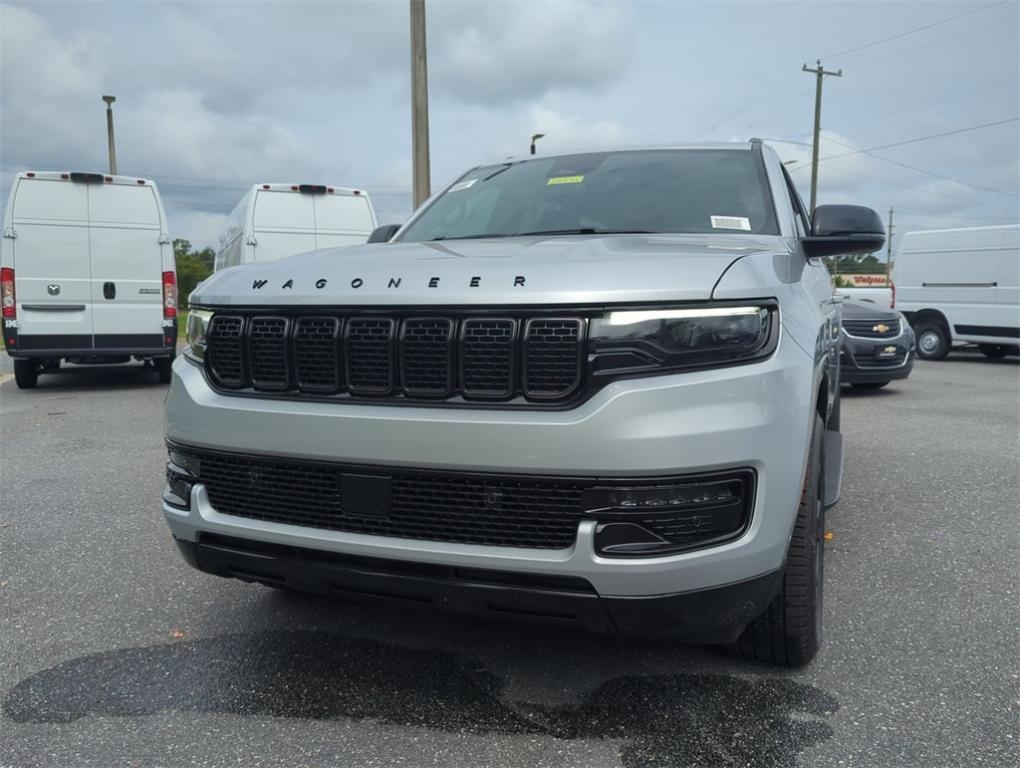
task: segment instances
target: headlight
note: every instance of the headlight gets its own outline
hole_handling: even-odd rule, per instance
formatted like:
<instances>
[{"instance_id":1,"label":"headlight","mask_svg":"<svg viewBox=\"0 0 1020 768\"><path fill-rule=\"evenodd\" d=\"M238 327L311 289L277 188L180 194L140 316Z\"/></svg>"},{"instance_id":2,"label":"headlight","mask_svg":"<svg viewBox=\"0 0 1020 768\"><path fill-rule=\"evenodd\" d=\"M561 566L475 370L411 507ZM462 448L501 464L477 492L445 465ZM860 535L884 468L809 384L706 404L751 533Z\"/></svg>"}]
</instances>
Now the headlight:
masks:
<instances>
[{"instance_id":1,"label":"headlight","mask_svg":"<svg viewBox=\"0 0 1020 768\"><path fill-rule=\"evenodd\" d=\"M592 321L590 333L592 372L596 375L609 373L624 374L741 363L761 359L771 354L778 344L779 333L778 310L776 306L759 304L744 306L713 306L665 309L611 311Z\"/></svg>"},{"instance_id":2,"label":"headlight","mask_svg":"<svg viewBox=\"0 0 1020 768\"><path fill-rule=\"evenodd\" d=\"M206 346L206 336L212 312L200 309L190 309L188 316L186 334L188 345L184 352L186 356L197 362L203 363Z\"/></svg>"}]
</instances>

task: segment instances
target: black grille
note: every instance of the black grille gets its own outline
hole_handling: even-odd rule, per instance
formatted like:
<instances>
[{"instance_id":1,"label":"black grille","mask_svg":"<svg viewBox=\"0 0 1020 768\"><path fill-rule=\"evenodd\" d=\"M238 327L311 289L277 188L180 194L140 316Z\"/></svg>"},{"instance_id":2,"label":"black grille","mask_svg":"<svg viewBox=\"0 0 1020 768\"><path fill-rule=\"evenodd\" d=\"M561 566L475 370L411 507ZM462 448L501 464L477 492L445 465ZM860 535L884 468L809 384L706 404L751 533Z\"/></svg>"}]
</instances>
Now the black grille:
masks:
<instances>
[{"instance_id":1,"label":"black grille","mask_svg":"<svg viewBox=\"0 0 1020 768\"><path fill-rule=\"evenodd\" d=\"M844 319L842 325L847 334L855 337L881 339L894 338L900 334L900 319Z\"/></svg>"},{"instance_id":2,"label":"black grille","mask_svg":"<svg viewBox=\"0 0 1020 768\"><path fill-rule=\"evenodd\" d=\"M387 517L345 515L341 489L342 468L328 465L200 453L200 479L206 486L211 504L220 512L241 517L327 529L404 538L517 547L566 548L573 543L578 522L583 518L579 502L583 486L577 482L527 479L496 479L408 472L387 472L391 480L391 511Z\"/></svg>"},{"instance_id":3,"label":"black grille","mask_svg":"<svg viewBox=\"0 0 1020 768\"><path fill-rule=\"evenodd\" d=\"M207 335L207 346L206 359L209 371L216 383L229 387L239 387L244 385L243 354L242 356L244 320L241 316L221 315L217 314L212 319Z\"/></svg>"},{"instance_id":4,"label":"black grille","mask_svg":"<svg viewBox=\"0 0 1020 768\"><path fill-rule=\"evenodd\" d=\"M586 489L607 484L605 479L447 473L389 468L368 468L201 451L189 448L185 451L198 459L193 465L214 509L222 513L245 518L317 528L401 538L512 547L562 549L573 545L579 521L597 516L583 511L582 495ZM719 516L720 512L708 508L699 516L691 512L636 515L633 519L672 542L685 543L725 530L735 530L744 522L737 513L732 519ZM344 477L388 477L390 509L378 515L351 511L343 498ZM748 481L739 492L749 510L751 487ZM697 482L699 478L683 478L683 482Z\"/></svg>"},{"instance_id":5,"label":"black grille","mask_svg":"<svg viewBox=\"0 0 1020 768\"><path fill-rule=\"evenodd\" d=\"M347 322L345 335L346 347L346 363L348 375L348 384L352 393L366 395L387 395L392 392L394 383L393 349L394 333L394 321L389 318L373 318L361 317L352 319Z\"/></svg>"},{"instance_id":6,"label":"black grille","mask_svg":"<svg viewBox=\"0 0 1020 768\"><path fill-rule=\"evenodd\" d=\"M287 333L289 322L286 318L256 316L251 319L249 331L249 361L252 384L257 389L275 391L285 390L288 385L287 352Z\"/></svg>"},{"instance_id":7,"label":"black grille","mask_svg":"<svg viewBox=\"0 0 1020 768\"><path fill-rule=\"evenodd\" d=\"M509 318L472 318L464 321L462 341L462 381L465 395L481 398L503 399L510 396L514 389L516 354L515 343L517 327L516 320Z\"/></svg>"},{"instance_id":8,"label":"black grille","mask_svg":"<svg viewBox=\"0 0 1020 768\"><path fill-rule=\"evenodd\" d=\"M401 350L401 372L404 393L413 396L440 397L449 395L452 388L452 348L453 320L446 318L410 318L403 323Z\"/></svg>"},{"instance_id":9,"label":"black grille","mask_svg":"<svg viewBox=\"0 0 1020 768\"><path fill-rule=\"evenodd\" d=\"M905 363L907 352L904 348L899 348L894 355L888 357L876 358L873 353L857 354L853 356L854 362L858 368L869 368L873 369L892 368L901 366Z\"/></svg>"},{"instance_id":10,"label":"black grille","mask_svg":"<svg viewBox=\"0 0 1020 768\"><path fill-rule=\"evenodd\" d=\"M528 322L525 333L526 364L524 388L527 395L538 399L559 398L569 394L579 385L581 376L581 349L582 322L578 319L566 318L562 319L536 319Z\"/></svg>"},{"instance_id":11,"label":"black grille","mask_svg":"<svg viewBox=\"0 0 1020 768\"><path fill-rule=\"evenodd\" d=\"M379 314L344 315L328 313L303 315L281 312L272 315L214 314L208 338L207 366L212 382L227 390L253 389L263 393L293 393L337 399L390 399L427 401L562 402L576 395L583 386L586 320L581 317L490 316L466 312L460 316L443 313L394 316Z\"/></svg>"},{"instance_id":12,"label":"black grille","mask_svg":"<svg viewBox=\"0 0 1020 768\"><path fill-rule=\"evenodd\" d=\"M340 359L338 343L340 324L338 319L330 317L302 317L297 322L294 338L295 373L298 387L303 391L315 393L335 393L340 387Z\"/></svg>"}]
</instances>

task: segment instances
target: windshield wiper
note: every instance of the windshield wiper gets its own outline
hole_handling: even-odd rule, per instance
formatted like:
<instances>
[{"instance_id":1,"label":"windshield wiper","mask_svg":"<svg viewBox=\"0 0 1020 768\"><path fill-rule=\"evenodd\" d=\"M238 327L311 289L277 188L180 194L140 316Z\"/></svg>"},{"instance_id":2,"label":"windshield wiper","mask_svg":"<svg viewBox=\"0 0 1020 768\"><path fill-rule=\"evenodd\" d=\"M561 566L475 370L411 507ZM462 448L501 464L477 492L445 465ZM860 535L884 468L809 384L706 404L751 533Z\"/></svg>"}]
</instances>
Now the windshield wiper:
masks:
<instances>
[{"instance_id":1,"label":"windshield wiper","mask_svg":"<svg viewBox=\"0 0 1020 768\"><path fill-rule=\"evenodd\" d=\"M591 235L614 234L656 234L656 231L646 230L605 229L590 227L581 227L583 228L554 230L523 232L516 233L514 236L542 236L565 235Z\"/></svg>"},{"instance_id":2,"label":"windshield wiper","mask_svg":"<svg viewBox=\"0 0 1020 768\"><path fill-rule=\"evenodd\" d=\"M477 234L457 236L440 236L423 241L425 242L433 242L451 240L482 239L511 237L515 235L510 233L485 233L481 234Z\"/></svg>"}]
</instances>

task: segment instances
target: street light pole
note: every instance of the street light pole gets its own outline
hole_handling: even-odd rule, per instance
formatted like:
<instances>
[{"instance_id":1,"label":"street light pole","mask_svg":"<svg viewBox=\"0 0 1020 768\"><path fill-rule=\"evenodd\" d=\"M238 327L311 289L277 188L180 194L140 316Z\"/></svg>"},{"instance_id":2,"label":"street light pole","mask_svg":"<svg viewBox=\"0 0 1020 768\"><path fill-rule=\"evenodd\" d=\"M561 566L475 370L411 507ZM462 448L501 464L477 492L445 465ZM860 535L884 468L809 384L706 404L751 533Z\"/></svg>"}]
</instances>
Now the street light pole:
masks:
<instances>
[{"instance_id":1,"label":"street light pole","mask_svg":"<svg viewBox=\"0 0 1020 768\"><path fill-rule=\"evenodd\" d=\"M424 0L410 0L411 55L412 75L412 121L413 177L413 204L416 209L430 196L430 174L426 42L426 25Z\"/></svg>"},{"instance_id":2,"label":"street light pole","mask_svg":"<svg viewBox=\"0 0 1020 768\"><path fill-rule=\"evenodd\" d=\"M536 155L536 141L542 138L546 135L542 133L537 133L531 136L530 151L530 155Z\"/></svg>"},{"instance_id":3,"label":"street light pole","mask_svg":"<svg viewBox=\"0 0 1020 768\"><path fill-rule=\"evenodd\" d=\"M103 95L102 100L107 104L106 115L107 120L108 148L110 172L111 175L117 175L117 169L112 105L116 99L113 95Z\"/></svg>"}]
</instances>

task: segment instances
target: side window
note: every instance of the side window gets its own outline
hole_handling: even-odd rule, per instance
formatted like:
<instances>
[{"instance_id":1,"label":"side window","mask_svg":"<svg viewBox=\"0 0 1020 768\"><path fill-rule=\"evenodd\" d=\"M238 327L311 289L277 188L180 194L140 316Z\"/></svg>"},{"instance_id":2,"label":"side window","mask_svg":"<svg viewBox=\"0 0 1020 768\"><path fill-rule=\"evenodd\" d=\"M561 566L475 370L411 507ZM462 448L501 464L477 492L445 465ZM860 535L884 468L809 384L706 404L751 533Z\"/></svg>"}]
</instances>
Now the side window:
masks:
<instances>
[{"instance_id":1,"label":"side window","mask_svg":"<svg viewBox=\"0 0 1020 768\"><path fill-rule=\"evenodd\" d=\"M783 166L782 171L790 196L792 205L797 215L799 235L803 236L809 233L810 229L810 219L802 200L799 195L785 166Z\"/></svg>"}]
</instances>

